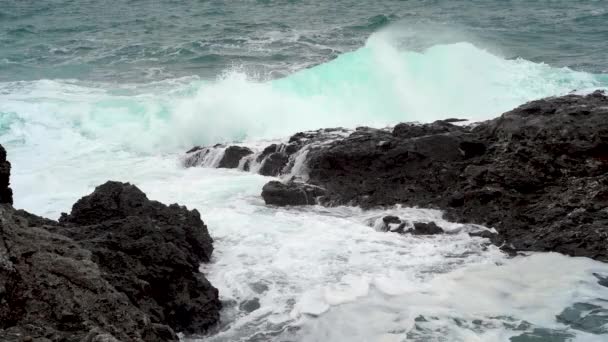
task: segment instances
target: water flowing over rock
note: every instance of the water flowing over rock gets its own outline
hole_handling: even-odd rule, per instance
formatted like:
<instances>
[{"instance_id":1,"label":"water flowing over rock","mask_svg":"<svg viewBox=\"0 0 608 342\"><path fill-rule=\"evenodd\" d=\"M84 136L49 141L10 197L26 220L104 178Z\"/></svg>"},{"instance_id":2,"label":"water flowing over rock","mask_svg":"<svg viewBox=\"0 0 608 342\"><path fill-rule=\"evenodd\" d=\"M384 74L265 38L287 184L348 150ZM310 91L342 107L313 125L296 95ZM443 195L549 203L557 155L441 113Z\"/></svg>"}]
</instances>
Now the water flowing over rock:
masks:
<instances>
[{"instance_id":1,"label":"water flowing over rock","mask_svg":"<svg viewBox=\"0 0 608 342\"><path fill-rule=\"evenodd\" d=\"M239 165L241 159L249 155L253 154L252 150L246 147L236 146L229 146L224 152L224 154L218 165L219 168L237 168Z\"/></svg>"},{"instance_id":2,"label":"water flowing over rock","mask_svg":"<svg viewBox=\"0 0 608 342\"><path fill-rule=\"evenodd\" d=\"M311 183L321 185L329 191L324 202L331 204L356 204L368 207L401 204L444 209L448 218L455 221L472 222L495 228L518 250L556 251L571 255L586 256L607 261L608 209L608 98L599 92L585 96L572 95L530 102L495 119L470 127L441 122L419 126L396 126L392 138L374 131L352 135L342 141L331 144L325 149L311 153L308 165Z\"/></svg>"},{"instance_id":3,"label":"water flowing over rock","mask_svg":"<svg viewBox=\"0 0 608 342\"><path fill-rule=\"evenodd\" d=\"M410 222L406 220L400 218L396 216L384 216L381 222L379 227L377 227L380 231L393 232L401 234L424 235L432 235L443 234L445 231L434 222Z\"/></svg>"},{"instance_id":4,"label":"water flowing over rock","mask_svg":"<svg viewBox=\"0 0 608 342\"><path fill-rule=\"evenodd\" d=\"M277 181L271 181L264 186L262 190L262 196L266 203L279 206L316 204L317 203L316 199L326 193L322 188L299 182L292 182L284 183Z\"/></svg>"},{"instance_id":5,"label":"water flowing over rock","mask_svg":"<svg viewBox=\"0 0 608 342\"><path fill-rule=\"evenodd\" d=\"M198 212L175 204L169 206L148 199L142 191L129 183L107 182L75 203L70 214L63 214L59 222L39 217L3 203L0 207L0 341L178 341L176 332L202 333L218 322L221 305L217 291L198 270L200 262L209 262L213 250L211 238Z\"/></svg>"},{"instance_id":6,"label":"water flowing over rock","mask_svg":"<svg viewBox=\"0 0 608 342\"><path fill-rule=\"evenodd\" d=\"M453 221L479 224L497 229L501 237L492 236L493 241L507 241L507 248L534 251L555 251L574 256L584 256L608 262L608 98L601 90L585 96L570 95L533 101L506 113L496 119L472 125L455 124L456 120L443 120L428 124L399 124L392 130L361 127L344 137L308 150L306 165L310 184L326 189L319 201L326 205L359 205L365 208L391 206L397 204L445 210L446 218Z\"/></svg>"},{"instance_id":7,"label":"water flowing over rock","mask_svg":"<svg viewBox=\"0 0 608 342\"><path fill-rule=\"evenodd\" d=\"M181 160L184 167L233 168L256 173L266 176L290 178L294 176L300 178L305 177L300 168L304 165L305 158L308 151L320 148L328 143L342 138L348 135L351 131L343 128L330 128L313 131L298 132L287 141L280 143L273 143L261 149L257 146L251 146L231 145L227 147L223 143L205 147L196 146L187 151Z\"/></svg>"},{"instance_id":8,"label":"water flowing over rock","mask_svg":"<svg viewBox=\"0 0 608 342\"><path fill-rule=\"evenodd\" d=\"M402 123L392 128L380 129L360 127L354 130L332 128L297 133L284 143L274 143L240 161L241 169L281 178L282 183L273 180L264 187L262 196L268 205L356 205L366 208L400 205L443 209L447 220L483 225L497 230L499 234L472 235L487 237L511 254L514 250L535 251L555 251L574 256L585 256L608 262L608 98L601 90L587 95L569 95L533 101L510 111L493 120L468 125L460 119L448 119L426 124ZM197 159L196 152L187 154L186 160ZM186 167L197 164L185 162Z\"/></svg>"}]
</instances>

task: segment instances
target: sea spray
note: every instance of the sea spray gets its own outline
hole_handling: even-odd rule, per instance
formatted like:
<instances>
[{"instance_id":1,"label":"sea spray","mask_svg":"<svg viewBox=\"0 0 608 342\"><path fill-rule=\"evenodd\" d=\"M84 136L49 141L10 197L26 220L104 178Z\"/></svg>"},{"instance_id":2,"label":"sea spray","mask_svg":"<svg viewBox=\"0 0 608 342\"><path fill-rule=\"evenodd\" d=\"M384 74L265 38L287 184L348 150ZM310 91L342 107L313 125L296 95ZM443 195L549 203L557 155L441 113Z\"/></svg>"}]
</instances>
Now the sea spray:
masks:
<instances>
[{"instance_id":1,"label":"sea spray","mask_svg":"<svg viewBox=\"0 0 608 342\"><path fill-rule=\"evenodd\" d=\"M215 81L158 82L153 86L137 86L116 88L112 85L57 81L10 82L1 84L0 100L1 140L5 143L28 143L34 135L38 143L47 139L49 149L90 143L92 139L111 148L147 153L188 149L194 145L207 145L223 142L253 140L284 137L301 130L340 126L352 128L361 125L380 127L406 121L426 122L454 116L475 120L489 119L526 101L542 97L562 94L577 90L608 86L606 75L596 75L534 63L521 59L509 60L501 58L468 43L433 46L422 52L400 50L384 35L372 35L365 46L356 51L344 54L334 60L277 80L263 82L251 80L242 72L228 72Z\"/></svg>"}]
</instances>

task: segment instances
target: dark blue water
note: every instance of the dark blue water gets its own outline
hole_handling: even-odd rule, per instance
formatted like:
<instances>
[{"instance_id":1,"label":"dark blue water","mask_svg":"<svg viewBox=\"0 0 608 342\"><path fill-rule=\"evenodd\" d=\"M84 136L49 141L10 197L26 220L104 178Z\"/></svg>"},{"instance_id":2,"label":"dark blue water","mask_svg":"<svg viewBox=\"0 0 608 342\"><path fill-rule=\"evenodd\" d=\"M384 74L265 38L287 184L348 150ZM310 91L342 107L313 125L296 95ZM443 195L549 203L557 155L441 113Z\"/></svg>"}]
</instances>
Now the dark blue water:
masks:
<instances>
[{"instance_id":1,"label":"dark blue water","mask_svg":"<svg viewBox=\"0 0 608 342\"><path fill-rule=\"evenodd\" d=\"M0 81L48 79L72 79L126 82L139 82L196 75L208 80L228 69L237 67L258 78L279 78L300 69L323 63L362 46L370 34L389 26L400 26L412 32L403 42L410 49L422 49L435 44L468 41L507 58L520 57L530 61L594 73L606 73L608 69L608 3L600 1L457 0L453 1L393 0L366 1L350 0L245 0L233 1L105 0L0 0Z\"/></svg>"}]
</instances>

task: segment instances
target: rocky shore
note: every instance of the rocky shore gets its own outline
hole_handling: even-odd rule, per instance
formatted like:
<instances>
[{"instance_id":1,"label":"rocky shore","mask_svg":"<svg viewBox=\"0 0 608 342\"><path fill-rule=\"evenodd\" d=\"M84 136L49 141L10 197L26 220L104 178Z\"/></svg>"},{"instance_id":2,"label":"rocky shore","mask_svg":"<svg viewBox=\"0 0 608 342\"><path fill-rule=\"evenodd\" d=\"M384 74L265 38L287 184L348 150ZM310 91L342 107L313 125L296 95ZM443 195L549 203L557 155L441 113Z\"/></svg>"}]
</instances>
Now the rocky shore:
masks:
<instances>
[{"instance_id":1,"label":"rocky shore","mask_svg":"<svg viewBox=\"0 0 608 342\"><path fill-rule=\"evenodd\" d=\"M75 203L70 214L64 214L58 222L12 208L9 184L10 168L5 151L0 145L0 234L0 341L78 341L101 342L124 341L178 341L176 331L188 334L203 333L219 320L220 303L217 291L198 270L200 263L209 261L213 250L212 240L198 212L175 204L169 206L147 199L146 195L135 186L127 183L108 182L96 188L94 192Z\"/></svg>"},{"instance_id":2,"label":"rocky shore","mask_svg":"<svg viewBox=\"0 0 608 342\"><path fill-rule=\"evenodd\" d=\"M441 209L448 220L494 228L470 234L484 237L508 251L552 251L608 262L608 98L602 91L584 96L571 95L530 102L489 121L471 124L453 118L426 124L404 123L385 129L362 127L353 130L330 128L298 133L283 142L274 142L263 148L237 145L219 145L193 148L184 155L183 164L188 167L198 166L231 168L277 177L263 187L261 194L267 205L356 205L365 208L380 208L401 205ZM72 205L72 210L55 221L12 208L13 195L10 185L10 166L5 149L0 147L0 341L77 341L100 342L125 341L178 341L177 333L202 334L218 322L221 306L217 291L198 270L200 263L210 262L214 243L198 212L175 204L169 206L149 199L135 185L109 181ZM443 234L444 230L433 222L410 222L400 217L388 215L377 221L378 230L395 233L421 235Z\"/></svg>"},{"instance_id":3,"label":"rocky shore","mask_svg":"<svg viewBox=\"0 0 608 342\"><path fill-rule=\"evenodd\" d=\"M494 242L511 251L554 251L574 256L583 256L607 262L608 257L608 98L601 90L585 96L569 95L530 102L489 121L467 125L454 118L427 124L403 123L388 129L358 128L353 131L338 128L298 133L285 142L273 144L260 151L247 151L239 162L224 162L223 158L234 158L234 153L223 154L224 150L235 147L218 146L198 149L186 155L183 162L187 166L231 166L281 178L281 182L271 181L263 189L262 196L269 205L357 205L367 208L387 207L398 204L443 210L447 219L458 222L478 224L497 229L499 236L491 236ZM214 156L215 164L201 158L202 154Z\"/></svg>"}]
</instances>

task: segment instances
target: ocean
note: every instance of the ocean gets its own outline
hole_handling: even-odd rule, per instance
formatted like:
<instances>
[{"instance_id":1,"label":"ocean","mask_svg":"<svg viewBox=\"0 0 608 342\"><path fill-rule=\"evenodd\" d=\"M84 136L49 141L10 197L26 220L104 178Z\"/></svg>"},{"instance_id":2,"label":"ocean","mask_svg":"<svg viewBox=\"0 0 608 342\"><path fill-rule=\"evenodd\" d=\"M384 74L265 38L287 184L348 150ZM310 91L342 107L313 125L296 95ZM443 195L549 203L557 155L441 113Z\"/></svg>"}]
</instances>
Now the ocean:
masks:
<instances>
[{"instance_id":1,"label":"ocean","mask_svg":"<svg viewBox=\"0 0 608 342\"><path fill-rule=\"evenodd\" d=\"M453 117L477 121L489 119L528 101L550 96L608 88L608 1L393 0L363 1L343 0L237 0L233 1L107 0L0 0L0 139L13 166L12 184L16 207L55 219L78 199L108 179L133 182L153 199L197 208L215 240L214 261L201 267L219 291L224 307L221 326L202 338L212 341L605 341L608 337L605 321L596 322L594 328L567 325L560 314L588 314L591 308L608 316L607 288L599 286L593 273L608 274L608 266L602 263L548 252L510 259L485 241L462 234L425 238L377 232L368 224L387 214L433 222L457 231L461 226L443 220L438 210L398 207L366 211L355 207L276 208L263 205L260 188L272 178L235 170L182 167L181 157L191 146L235 142L261 146L303 130L331 127L385 127L406 121L428 122ZM261 307L249 313L242 304L256 299Z\"/></svg>"}]
</instances>

